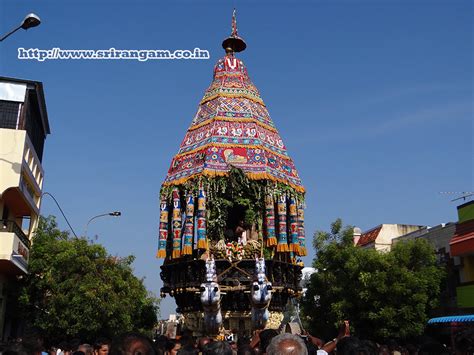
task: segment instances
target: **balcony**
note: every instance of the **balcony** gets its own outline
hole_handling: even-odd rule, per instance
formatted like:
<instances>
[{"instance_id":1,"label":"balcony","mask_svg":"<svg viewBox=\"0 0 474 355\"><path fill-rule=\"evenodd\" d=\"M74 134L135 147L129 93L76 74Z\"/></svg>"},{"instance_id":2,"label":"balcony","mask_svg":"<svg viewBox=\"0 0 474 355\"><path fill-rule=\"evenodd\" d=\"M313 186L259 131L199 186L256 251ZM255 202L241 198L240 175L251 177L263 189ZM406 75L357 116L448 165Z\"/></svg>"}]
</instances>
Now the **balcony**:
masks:
<instances>
[{"instance_id":1,"label":"balcony","mask_svg":"<svg viewBox=\"0 0 474 355\"><path fill-rule=\"evenodd\" d=\"M0 267L5 274L10 275L16 275L24 273L27 273L28 260L29 256L29 251L31 244L27 236L17 224L12 220L0 220Z\"/></svg>"},{"instance_id":2,"label":"balcony","mask_svg":"<svg viewBox=\"0 0 474 355\"><path fill-rule=\"evenodd\" d=\"M30 248L31 244L27 236L23 231L16 223L15 221L11 220L0 220L0 232L6 232L13 233L20 239L23 244L29 248Z\"/></svg>"}]
</instances>

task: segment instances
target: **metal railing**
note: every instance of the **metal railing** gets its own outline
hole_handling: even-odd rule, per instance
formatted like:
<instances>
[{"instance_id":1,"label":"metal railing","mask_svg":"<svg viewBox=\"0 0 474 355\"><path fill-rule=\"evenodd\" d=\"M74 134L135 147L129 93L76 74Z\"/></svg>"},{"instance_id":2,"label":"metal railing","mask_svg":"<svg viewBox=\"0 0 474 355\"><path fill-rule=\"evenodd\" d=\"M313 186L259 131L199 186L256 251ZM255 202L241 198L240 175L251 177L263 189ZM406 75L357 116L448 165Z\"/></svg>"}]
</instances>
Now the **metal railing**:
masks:
<instances>
[{"instance_id":1,"label":"metal railing","mask_svg":"<svg viewBox=\"0 0 474 355\"><path fill-rule=\"evenodd\" d=\"M20 239L29 249L31 245L30 241L27 236L14 220L10 220L0 219L0 232L7 232L16 234L19 239Z\"/></svg>"}]
</instances>

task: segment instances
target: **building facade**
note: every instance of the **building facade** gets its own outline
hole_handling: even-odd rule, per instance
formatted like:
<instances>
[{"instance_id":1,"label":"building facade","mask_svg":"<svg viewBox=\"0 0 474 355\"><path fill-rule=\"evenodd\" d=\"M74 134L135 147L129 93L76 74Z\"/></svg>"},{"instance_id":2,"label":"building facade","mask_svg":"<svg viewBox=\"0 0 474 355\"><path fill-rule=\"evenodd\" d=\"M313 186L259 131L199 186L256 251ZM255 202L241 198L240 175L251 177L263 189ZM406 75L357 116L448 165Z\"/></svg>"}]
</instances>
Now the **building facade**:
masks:
<instances>
[{"instance_id":1,"label":"building facade","mask_svg":"<svg viewBox=\"0 0 474 355\"><path fill-rule=\"evenodd\" d=\"M354 245L364 248L372 248L378 251L386 252L390 251L392 244L392 240L403 235L425 228L425 226L400 224L381 224L360 234L354 231Z\"/></svg>"},{"instance_id":2,"label":"building facade","mask_svg":"<svg viewBox=\"0 0 474 355\"><path fill-rule=\"evenodd\" d=\"M458 222L456 225L455 232L450 242L450 253L453 258L460 258L459 283L456 288L457 306L465 312L474 312L474 201L470 201L466 203L458 206Z\"/></svg>"},{"instance_id":3,"label":"building facade","mask_svg":"<svg viewBox=\"0 0 474 355\"><path fill-rule=\"evenodd\" d=\"M50 132L42 83L34 81L0 77L0 337L5 339L11 336L16 336L20 326L19 320L14 312L16 300L9 296L16 286L17 280L28 272L28 262L32 236L38 224L44 174L42 162L44 144L46 137Z\"/></svg>"}]
</instances>

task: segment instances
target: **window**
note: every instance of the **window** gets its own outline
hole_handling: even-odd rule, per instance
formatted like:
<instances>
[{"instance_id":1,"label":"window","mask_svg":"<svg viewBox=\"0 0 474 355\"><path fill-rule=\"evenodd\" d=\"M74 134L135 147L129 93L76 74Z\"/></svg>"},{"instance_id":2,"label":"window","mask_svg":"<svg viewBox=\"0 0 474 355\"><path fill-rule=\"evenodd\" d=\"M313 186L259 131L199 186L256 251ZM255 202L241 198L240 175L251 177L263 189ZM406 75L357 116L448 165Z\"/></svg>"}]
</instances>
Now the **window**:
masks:
<instances>
[{"instance_id":1,"label":"window","mask_svg":"<svg viewBox=\"0 0 474 355\"><path fill-rule=\"evenodd\" d=\"M8 101L0 100L0 128L17 129L17 123L20 104L17 102Z\"/></svg>"}]
</instances>

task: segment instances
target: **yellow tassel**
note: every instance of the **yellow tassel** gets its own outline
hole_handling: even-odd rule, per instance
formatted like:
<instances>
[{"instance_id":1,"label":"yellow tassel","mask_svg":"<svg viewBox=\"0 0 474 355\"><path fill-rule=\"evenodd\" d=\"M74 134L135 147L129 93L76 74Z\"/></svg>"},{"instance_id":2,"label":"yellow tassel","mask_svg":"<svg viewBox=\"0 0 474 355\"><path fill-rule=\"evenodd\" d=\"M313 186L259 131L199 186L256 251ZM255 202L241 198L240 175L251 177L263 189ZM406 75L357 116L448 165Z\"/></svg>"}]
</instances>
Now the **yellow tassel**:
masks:
<instances>
[{"instance_id":1,"label":"yellow tassel","mask_svg":"<svg viewBox=\"0 0 474 355\"><path fill-rule=\"evenodd\" d=\"M184 247L182 251L182 255L192 255L192 247L188 245L184 246Z\"/></svg>"},{"instance_id":2,"label":"yellow tassel","mask_svg":"<svg viewBox=\"0 0 474 355\"><path fill-rule=\"evenodd\" d=\"M197 244L197 248L200 249L207 249L207 244L206 240L200 239L199 239Z\"/></svg>"},{"instance_id":3,"label":"yellow tassel","mask_svg":"<svg viewBox=\"0 0 474 355\"><path fill-rule=\"evenodd\" d=\"M241 122L251 122L256 124L264 128L273 132L277 132L276 128L275 128L264 123L254 118L246 118L226 117L217 116L212 118L211 118L200 123L196 125L192 126L188 128L188 131L192 131L197 129L201 127L214 122L215 121Z\"/></svg>"},{"instance_id":4,"label":"yellow tassel","mask_svg":"<svg viewBox=\"0 0 474 355\"><path fill-rule=\"evenodd\" d=\"M299 254L297 255L301 256L305 256L307 255L307 251L305 247L300 247L299 250Z\"/></svg>"},{"instance_id":5,"label":"yellow tassel","mask_svg":"<svg viewBox=\"0 0 474 355\"><path fill-rule=\"evenodd\" d=\"M299 256L300 249L299 251L300 247L299 244L293 243L291 244L290 245L290 250L293 252L297 253Z\"/></svg>"},{"instance_id":6,"label":"yellow tassel","mask_svg":"<svg viewBox=\"0 0 474 355\"><path fill-rule=\"evenodd\" d=\"M176 185L174 186L180 185L200 175L208 176L209 177L224 176L228 175L228 172L217 171L208 169L204 169L201 173L197 173L186 177L171 181L165 182L162 184L165 186ZM245 173L250 179L255 180L259 180L266 179L283 183L283 184L287 184L294 188L298 192L304 193L305 191L304 187L297 185L295 185L286 180L277 178L269 174L265 173Z\"/></svg>"},{"instance_id":7,"label":"yellow tassel","mask_svg":"<svg viewBox=\"0 0 474 355\"><path fill-rule=\"evenodd\" d=\"M290 251L288 245L289 244L283 243L285 244L279 243L277 245L277 252L288 252Z\"/></svg>"},{"instance_id":8,"label":"yellow tassel","mask_svg":"<svg viewBox=\"0 0 474 355\"><path fill-rule=\"evenodd\" d=\"M166 250L162 249L158 250L158 251L156 255L157 258L165 258L166 256Z\"/></svg>"},{"instance_id":9,"label":"yellow tassel","mask_svg":"<svg viewBox=\"0 0 474 355\"><path fill-rule=\"evenodd\" d=\"M179 250L173 250L172 254L172 258L175 259L180 257L181 255L181 251Z\"/></svg>"},{"instance_id":10,"label":"yellow tassel","mask_svg":"<svg viewBox=\"0 0 474 355\"><path fill-rule=\"evenodd\" d=\"M276 245L277 245L277 241L276 237L269 237L271 238L267 238L266 245L268 247L272 247Z\"/></svg>"},{"instance_id":11,"label":"yellow tassel","mask_svg":"<svg viewBox=\"0 0 474 355\"><path fill-rule=\"evenodd\" d=\"M204 169L203 171L203 175L210 177L223 176L227 176L228 174L228 172L223 171L219 171L207 169Z\"/></svg>"}]
</instances>

